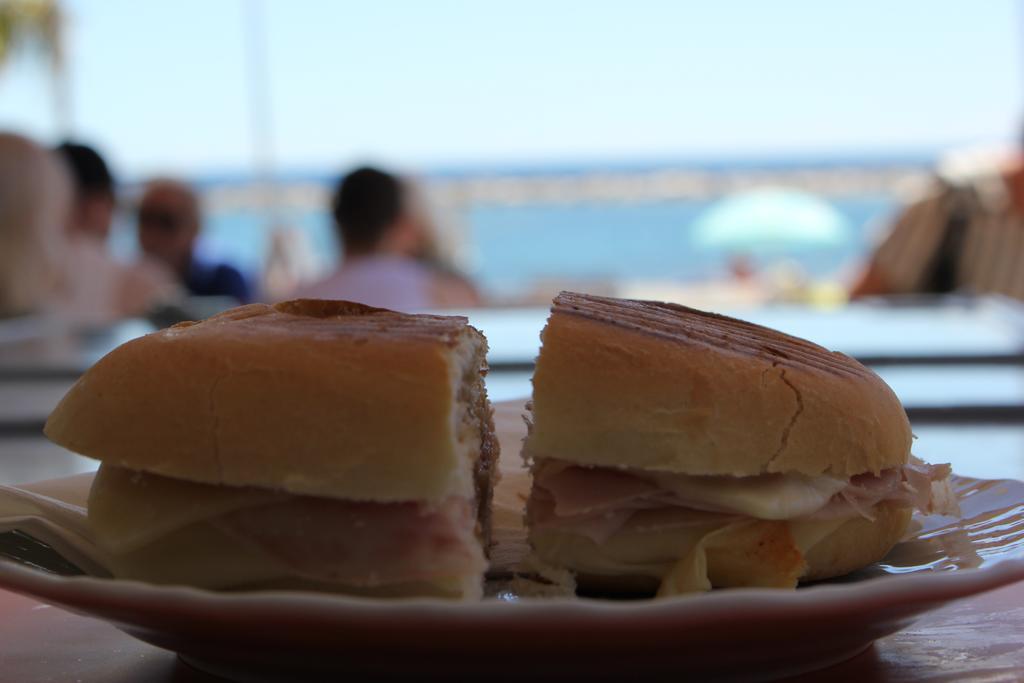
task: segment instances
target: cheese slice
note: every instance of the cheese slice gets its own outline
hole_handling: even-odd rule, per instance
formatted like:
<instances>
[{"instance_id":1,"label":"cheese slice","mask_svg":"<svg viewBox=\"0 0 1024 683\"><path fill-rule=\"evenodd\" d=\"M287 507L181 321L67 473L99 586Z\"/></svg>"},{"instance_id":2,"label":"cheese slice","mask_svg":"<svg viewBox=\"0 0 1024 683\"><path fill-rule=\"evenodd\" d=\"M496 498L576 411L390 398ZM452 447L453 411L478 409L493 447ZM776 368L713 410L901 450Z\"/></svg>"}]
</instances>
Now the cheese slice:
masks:
<instances>
[{"instance_id":1,"label":"cheese slice","mask_svg":"<svg viewBox=\"0 0 1024 683\"><path fill-rule=\"evenodd\" d=\"M174 479L102 464L95 476L88 501L88 520L100 544L111 553L129 552L194 523L215 518L234 511L286 500L292 496L267 489L217 486Z\"/></svg>"},{"instance_id":2,"label":"cheese slice","mask_svg":"<svg viewBox=\"0 0 1024 683\"><path fill-rule=\"evenodd\" d=\"M691 508L739 514L763 520L786 520L811 514L822 507L836 494L849 484L849 480L826 476L810 477L798 474L767 474L749 477L711 476L692 476L669 473L652 475L660 489L669 491Z\"/></svg>"}]
</instances>

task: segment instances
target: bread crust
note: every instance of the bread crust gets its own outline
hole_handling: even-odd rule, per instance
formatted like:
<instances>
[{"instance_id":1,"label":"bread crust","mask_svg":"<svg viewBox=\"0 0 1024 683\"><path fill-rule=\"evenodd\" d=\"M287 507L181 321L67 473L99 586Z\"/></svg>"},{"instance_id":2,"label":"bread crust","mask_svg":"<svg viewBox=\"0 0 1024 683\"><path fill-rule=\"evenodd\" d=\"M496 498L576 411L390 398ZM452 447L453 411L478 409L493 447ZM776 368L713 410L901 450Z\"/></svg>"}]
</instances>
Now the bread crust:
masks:
<instances>
[{"instance_id":1,"label":"bread crust","mask_svg":"<svg viewBox=\"0 0 1024 683\"><path fill-rule=\"evenodd\" d=\"M751 476L767 472L796 472L812 476L827 472L844 477L906 464L912 439L909 424L898 398L878 376L849 357L760 326L671 304L613 299L563 292L554 301L533 380L532 428L523 452L530 458L557 458L586 465L634 467L699 475Z\"/></svg>"},{"instance_id":2,"label":"bread crust","mask_svg":"<svg viewBox=\"0 0 1024 683\"><path fill-rule=\"evenodd\" d=\"M402 314L348 302L298 300L272 306L261 304L239 307L198 323L184 323L126 343L105 356L81 377L49 417L44 432L56 443L78 453L122 467L203 483L272 488L293 493L371 501L440 500L453 494L474 498L473 465L491 428L489 406L459 406L460 385L466 381L481 382L487 341L461 317ZM481 414L468 421L459 417L459 409Z\"/></svg>"}]
</instances>

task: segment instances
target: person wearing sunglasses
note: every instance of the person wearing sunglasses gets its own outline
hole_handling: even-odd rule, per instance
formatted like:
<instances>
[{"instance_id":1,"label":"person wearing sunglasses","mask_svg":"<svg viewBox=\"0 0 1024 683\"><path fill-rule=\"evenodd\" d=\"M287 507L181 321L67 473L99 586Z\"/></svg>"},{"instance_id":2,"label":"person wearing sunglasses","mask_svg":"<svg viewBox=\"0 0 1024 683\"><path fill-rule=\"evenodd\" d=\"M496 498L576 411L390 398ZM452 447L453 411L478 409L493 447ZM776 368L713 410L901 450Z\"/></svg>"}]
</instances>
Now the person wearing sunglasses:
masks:
<instances>
[{"instance_id":1,"label":"person wearing sunglasses","mask_svg":"<svg viewBox=\"0 0 1024 683\"><path fill-rule=\"evenodd\" d=\"M201 214L199 198L190 186L178 180L159 179L147 183L139 203L137 217L139 243L142 250L147 256L165 264L176 274L189 293L195 296L229 296L244 304L251 301L251 293L248 283L238 270L226 263L208 263L197 258L194 247L201 229Z\"/></svg>"}]
</instances>

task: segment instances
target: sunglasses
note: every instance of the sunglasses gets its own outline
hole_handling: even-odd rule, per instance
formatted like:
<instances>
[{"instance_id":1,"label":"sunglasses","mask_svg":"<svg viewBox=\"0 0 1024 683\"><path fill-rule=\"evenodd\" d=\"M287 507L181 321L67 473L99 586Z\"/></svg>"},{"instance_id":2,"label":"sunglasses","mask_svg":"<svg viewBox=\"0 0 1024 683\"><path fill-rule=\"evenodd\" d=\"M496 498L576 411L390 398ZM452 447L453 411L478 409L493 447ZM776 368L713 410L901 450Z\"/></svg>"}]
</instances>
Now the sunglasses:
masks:
<instances>
[{"instance_id":1,"label":"sunglasses","mask_svg":"<svg viewBox=\"0 0 1024 683\"><path fill-rule=\"evenodd\" d=\"M137 220L140 227L147 229L154 229L163 232L169 233L177 231L184 223L183 217L174 211L158 208L140 208L137 213Z\"/></svg>"}]
</instances>

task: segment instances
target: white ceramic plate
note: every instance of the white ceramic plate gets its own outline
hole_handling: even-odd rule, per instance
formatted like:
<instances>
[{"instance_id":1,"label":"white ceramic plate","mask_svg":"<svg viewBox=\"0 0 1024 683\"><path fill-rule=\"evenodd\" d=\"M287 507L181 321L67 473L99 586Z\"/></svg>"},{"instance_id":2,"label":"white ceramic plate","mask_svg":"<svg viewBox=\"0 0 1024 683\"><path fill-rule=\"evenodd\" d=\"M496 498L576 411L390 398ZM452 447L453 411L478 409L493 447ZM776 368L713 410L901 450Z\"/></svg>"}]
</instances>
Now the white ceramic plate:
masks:
<instances>
[{"instance_id":1,"label":"white ceramic plate","mask_svg":"<svg viewBox=\"0 0 1024 683\"><path fill-rule=\"evenodd\" d=\"M477 604L457 604L436 600L383 601L314 594L278 592L228 594L66 574L67 566L28 545L0 550L23 561L0 561L0 586L110 622L139 639L176 652L197 667L240 681L340 679L343 675L389 675L495 677L579 676L617 678L657 673L708 680L764 680L823 667L855 655L876 639L904 628L920 614L950 601L1024 579L1024 483L1013 481L986 481L957 477L954 482L964 511L964 519L923 518L921 527L882 562L841 580L789 591L757 589L728 590L658 601L606 601L586 599L522 599L508 591Z\"/></svg>"}]
</instances>

